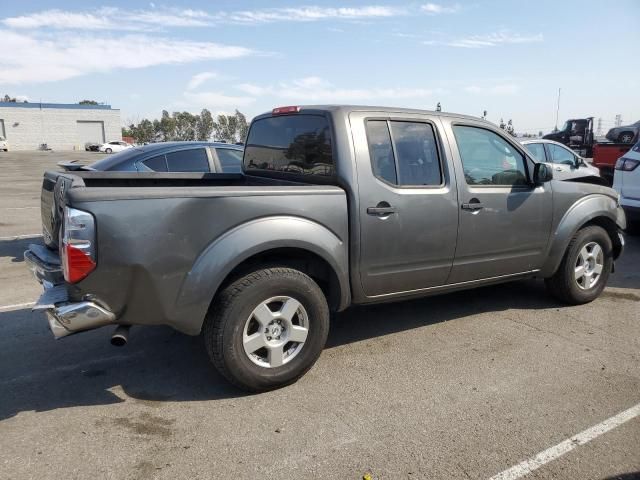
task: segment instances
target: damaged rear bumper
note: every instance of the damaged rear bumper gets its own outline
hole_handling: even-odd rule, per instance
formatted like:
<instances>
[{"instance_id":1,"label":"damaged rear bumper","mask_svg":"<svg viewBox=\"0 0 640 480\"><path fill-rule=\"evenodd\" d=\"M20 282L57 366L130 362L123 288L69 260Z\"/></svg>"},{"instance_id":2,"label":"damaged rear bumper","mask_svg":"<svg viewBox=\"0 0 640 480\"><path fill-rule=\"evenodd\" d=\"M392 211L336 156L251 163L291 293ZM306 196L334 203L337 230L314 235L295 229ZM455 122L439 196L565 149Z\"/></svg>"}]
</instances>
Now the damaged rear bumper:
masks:
<instances>
[{"instance_id":1,"label":"damaged rear bumper","mask_svg":"<svg viewBox=\"0 0 640 480\"><path fill-rule=\"evenodd\" d=\"M44 311L47 317L50 328L55 338L61 338L82 331L89 330L111 324L115 324L116 315L108 309L94 301L87 301L73 302L69 300L68 294L59 257L42 245L30 245L24 254L25 262L36 278L44 287L44 291L32 309L34 311Z\"/></svg>"}]
</instances>

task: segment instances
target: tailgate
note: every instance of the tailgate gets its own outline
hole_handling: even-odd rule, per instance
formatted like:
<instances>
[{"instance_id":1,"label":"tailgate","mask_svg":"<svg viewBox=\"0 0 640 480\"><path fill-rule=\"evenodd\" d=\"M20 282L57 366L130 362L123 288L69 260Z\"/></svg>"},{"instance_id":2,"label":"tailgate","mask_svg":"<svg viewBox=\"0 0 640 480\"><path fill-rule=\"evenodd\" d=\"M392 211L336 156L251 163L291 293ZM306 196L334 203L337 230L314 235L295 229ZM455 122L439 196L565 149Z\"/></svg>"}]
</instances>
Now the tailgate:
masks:
<instances>
[{"instance_id":1,"label":"tailgate","mask_svg":"<svg viewBox=\"0 0 640 480\"><path fill-rule=\"evenodd\" d=\"M56 251L58 247L59 236L65 203L66 193L73 185L79 182L82 183L81 179L72 175L59 172L46 171L44 175L41 193L41 213L44 242L47 247Z\"/></svg>"}]
</instances>

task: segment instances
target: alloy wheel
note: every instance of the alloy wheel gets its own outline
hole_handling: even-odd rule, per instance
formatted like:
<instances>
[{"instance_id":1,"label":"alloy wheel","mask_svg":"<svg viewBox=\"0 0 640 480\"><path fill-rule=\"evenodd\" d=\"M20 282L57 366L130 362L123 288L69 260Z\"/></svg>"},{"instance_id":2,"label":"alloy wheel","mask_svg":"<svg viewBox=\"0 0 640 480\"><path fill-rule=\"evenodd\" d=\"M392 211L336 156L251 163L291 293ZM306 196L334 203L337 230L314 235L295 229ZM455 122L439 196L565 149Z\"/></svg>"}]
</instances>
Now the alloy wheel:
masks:
<instances>
[{"instance_id":1,"label":"alloy wheel","mask_svg":"<svg viewBox=\"0 0 640 480\"><path fill-rule=\"evenodd\" d=\"M267 368L275 368L286 364L298 355L303 348L308 335L309 327L309 317L302 303L290 296L280 296L270 298L260 303L252 312L245 324L243 334L243 345L246 356L256 365Z\"/></svg>"},{"instance_id":2,"label":"alloy wheel","mask_svg":"<svg viewBox=\"0 0 640 480\"><path fill-rule=\"evenodd\" d=\"M594 287L598 282L604 267L604 253L602 247L596 242L589 242L583 246L578 255L575 263L574 278L579 288L583 290L587 290Z\"/></svg>"}]
</instances>

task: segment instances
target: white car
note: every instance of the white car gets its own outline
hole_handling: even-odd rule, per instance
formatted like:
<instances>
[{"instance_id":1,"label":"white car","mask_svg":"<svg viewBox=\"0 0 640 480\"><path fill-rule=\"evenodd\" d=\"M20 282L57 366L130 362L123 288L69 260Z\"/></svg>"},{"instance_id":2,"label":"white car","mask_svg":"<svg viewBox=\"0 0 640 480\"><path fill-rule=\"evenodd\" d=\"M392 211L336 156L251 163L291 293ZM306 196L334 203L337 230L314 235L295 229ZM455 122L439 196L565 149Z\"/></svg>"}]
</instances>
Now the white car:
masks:
<instances>
[{"instance_id":1,"label":"white car","mask_svg":"<svg viewBox=\"0 0 640 480\"><path fill-rule=\"evenodd\" d=\"M572 178L585 177L591 176L600 177L600 172L598 168L587 163L585 159L569 148L561 143L550 140L542 139L532 139L530 140L522 140L521 144L525 146L537 160L553 164L553 175L555 179L564 180Z\"/></svg>"},{"instance_id":2,"label":"white car","mask_svg":"<svg viewBox=\"0 0 640 480\"><path fill-rule=\"evenodd\" d=\"M640 140L622 157L618 159L615 166L613 187L620 195L620 203L624 210L627 217L628 224L637 227L640 223Z\"/></svg>"},{"instance_id":3,"label":"white car","mask_svg":"<svg viewBox=\"0 0 640 480\"><path fill-rule=\"evenodd\" d=\"M2 136L0 136L0 150L7 152L9 147L8 141Z\"/></svg>"},{"instance_id":4,"label":"white car","mask_svg":"<svg viewBox=\"0 0 640 480\"><path fill-rule=\"evenodd\" d=\"M103 144L99 148L99 152L103 152L108 154L116 152L119 152L132 147L131 145L123 141L114 141Z\"/></svg>"}]
</instances>

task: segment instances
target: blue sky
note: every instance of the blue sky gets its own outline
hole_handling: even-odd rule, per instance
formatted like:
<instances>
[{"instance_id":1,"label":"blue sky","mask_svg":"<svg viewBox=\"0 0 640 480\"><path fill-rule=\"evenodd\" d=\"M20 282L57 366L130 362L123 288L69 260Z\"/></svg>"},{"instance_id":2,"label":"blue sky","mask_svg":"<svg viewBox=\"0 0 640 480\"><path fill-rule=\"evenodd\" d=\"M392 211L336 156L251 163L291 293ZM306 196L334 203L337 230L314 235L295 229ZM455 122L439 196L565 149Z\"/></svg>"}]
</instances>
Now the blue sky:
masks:
<instances>
[{"instance_id":1,"label":"blue sky","mask_svg":"<svg viewBox=\"0 0 640 480\"><path fill-rule=\"evenodd\" d=\"M640 0L595 1L432 1L403 2L365 1L269 2L247 1L192 2L132 1L4 2L0 20L0 37L3 41L0 93L27 97L30 101L75 102L86 98L106 102L122 110L123 122L159 116L161 109L224 112L238 108L250 117L279 105L321 103L346 103L400 106L431 109L440 101L445 111L481 115L486 108L490 121L512 118L518 131L548 131L554 126L557 89L561 87L560 120L588 115L603 118L604 129L613 126L614 116L620 113L626 123L640 119Z\"/></svg>"}]
</instances>

